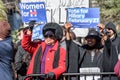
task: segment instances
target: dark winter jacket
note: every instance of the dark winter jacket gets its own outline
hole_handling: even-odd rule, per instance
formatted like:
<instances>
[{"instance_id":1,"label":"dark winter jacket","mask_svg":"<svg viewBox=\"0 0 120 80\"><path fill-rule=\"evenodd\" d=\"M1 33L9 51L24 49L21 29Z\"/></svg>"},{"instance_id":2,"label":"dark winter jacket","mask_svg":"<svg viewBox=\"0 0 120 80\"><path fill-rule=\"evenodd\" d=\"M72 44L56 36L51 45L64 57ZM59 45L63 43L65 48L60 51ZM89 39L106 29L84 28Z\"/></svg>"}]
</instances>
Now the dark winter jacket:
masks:
<instances>
[{"instance_id":1,"label":"dark winter jacket","mask_svg":"<svg viewBox=\"0 0 120 80\"><path fill-rule=\"evenodd\" d=\"M15 56L15 70L17 71L18 75L25 76L27 71L27 68L31 59L31 56L28 52L23 49L21 45L17 47L19 48L18 49Z\"/></svg>"},{"instance_id":2,"label":"dark winter jacket","mask_svg":"<svg viewBox=\"0 0 120 80\"><path fill-rule=\"evenodd\" d=\"M78 73L79 71L79 61L80 57L79 48L77 44L71 40L65 40L61 42L61 46L65 49L66 49L67 54L66 55L66 69L67 67L66 73ZM79 80L78 79L78 77L71 77L71 79L69 77L68 80Z\"/></svg>"},{"instance_id":3,"label":"dark winter jacket","mask_svg":"<svg viewBox=\"0 0 120 80\"><path fill-rule=\"evenodd\" d=\"M12 38L10 37L7 38L3 40L0 40L0 80L13 80L13 72L11 64L12 61L13 63L13 47Z\"/></svg>"},{"instance_id":4,"label":"dark winter jacket","mask_svg":"<svg viewBox=\"0 0 120 80\"><path fill-rule=\"evenodd\" d=\"M109 28L113 30L115 35L114 38L110 39L108 38L105 42L103 54L103 59L102 63L103 67L101 68L103 68L103 72L114 72L114 68L116 63L117 63L118 59L118 54L120 51L120 38L117 34L116 30L116 26L111 22L110 22L104 27ZM114 78L112 79L110 80L118 80L116 76L111 76Z\"/></svg>"},{"instance_id":5,"label":"dark winter jacket","mask_svg":"<svg viewBox=\"0 0 120 80\"><path fill-rule=\"evenodd\" d=\"M92 67L96 67L100 68L101 71L102 69L102 54L103 56L102 52L103 54L102 49L103 47L101 43L101 38L99 32L98 32L94 30L90 30L88 33L88 35L84 38L86 39L93 38L97 41L96 42L93 46L89 46L88 44L84 44L81 48L80 53L80 68L85 68L88 67L86 68Z\"/></svg>"},{"instance_id":6,"label":"dark winter jacket","mask_svg":"<svg viewBox=\"0 0 120 80\"><path fill-rule=\"evenodd\" d=\"M99 49L93 49L95 48L92 49L88 47L87 48L85 44L84 47L83 45L80 49L80 68L91 67L99 67L101 71L102 69L102 56L103 54L101 49L103 48ZM95 53L93 60L93 62L91 62L91 51L94 51Z\"/></svg>"},{"instance_id":7,"label":"dark winter jacket","mask_svg":"<svg viewBox=\"0 0 120 80\"><path fill-rule=\"evenodd\" d=\"M104 27L109 28L110 28L114 31L115 35L114 38L110 39L108 38L105 42L103 54L103 72L114 72L114 67L116 63L118 60L118 54L120 51L120 38L117 34L115 25L111 22L110 22Z\"/></svg>"},{"instance_id":8,"label":"dark winter jacket","mask_svg":"<svg viewBox=\"0 0 120 80\"><path fill-rule=\"evenodd\" d=\"M79 49L78 45L71 40L66 40L62 42L61 41L61 46L67 50L66 62L67 70L66 72L69 73L78 73L79 71L79 60L80 56Z\"/></svg>"}]
</instances>

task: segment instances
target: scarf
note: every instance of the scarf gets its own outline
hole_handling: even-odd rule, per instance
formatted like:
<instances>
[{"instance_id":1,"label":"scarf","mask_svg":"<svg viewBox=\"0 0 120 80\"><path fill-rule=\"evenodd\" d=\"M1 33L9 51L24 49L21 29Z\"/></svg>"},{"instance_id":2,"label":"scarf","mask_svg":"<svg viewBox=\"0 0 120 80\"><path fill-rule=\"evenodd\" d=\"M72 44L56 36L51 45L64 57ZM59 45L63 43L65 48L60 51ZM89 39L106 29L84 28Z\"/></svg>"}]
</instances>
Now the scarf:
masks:
<instances>
[{"instance_id":1,"label":"scarf","mask_svg":"<svg viewBox=\"0 0 120 80\"><path fill-rule=\"evenodd\" d=\"M33 74L38 74L42 71L40 71L41 67L40 58L42 58L43 53L42 55L42 46L40 46L39 50L38 50L34 59L34 65L33 70ZM54 57L53 68L59 67L58 66L60 54L60 46L58 46L58 49L55 53Z\"/></svg>"}]
</instances>

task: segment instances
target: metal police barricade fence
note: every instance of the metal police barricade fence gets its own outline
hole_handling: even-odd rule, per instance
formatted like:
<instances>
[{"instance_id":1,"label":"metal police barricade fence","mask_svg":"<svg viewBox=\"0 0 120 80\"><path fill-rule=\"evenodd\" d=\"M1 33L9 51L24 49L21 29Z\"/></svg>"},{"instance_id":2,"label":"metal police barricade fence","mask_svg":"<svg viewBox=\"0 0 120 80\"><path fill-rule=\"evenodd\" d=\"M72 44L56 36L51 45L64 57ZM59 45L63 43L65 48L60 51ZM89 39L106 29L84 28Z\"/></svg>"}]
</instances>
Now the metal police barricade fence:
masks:
<instances>
[{"instance_id":1,"label":"metal police barricade fence","mask_svg":"<svg viewBox=\"0 0 120 80\"><path fill-rule=\"evenodd\" d=\"M24 75L23 80L40 80L41 78L45 79L46 78L46 74L30 74L25 76Z\"/></svg>"},{"instance_id":2,"label":"metal police barricade fence","mask_svg":"<svg viewBox=\"0 0 120 80\"><path fill-rule=\"evenodd\" d=\"M109 77L106 79L109 80L114 80L110 78L112 77L110 76L116 76L114 72L98 72L100 73L96 72L98 73L66 73L62 74L62 75L60 80L71 80L72 77L76 78L75 77L79 77L79 78L77 78L79 80L88 80L87 78L87 76L92 76L92 79L89 79L90 80L107 80L102 78L105 76ZM24 80L28 79L26 80L40 80L40 78L44 78L44 80L46 80L46 74L31 74L26 76L25 75ZM95 76L100 76L100 78L99 79L95 79ZM84 77L84 79L83 78L81 79L80 79L80 75L81 76L85 76ZM75 78L74 80L76 80ZM118 78L118 80L119 80L119 79Z\"/></svg>"},{"instance_id":3,"label":"metal police barricade fence","mask_svg":"<svg viewBox=\"0 0 120 80\"><path fill-rule=\"evenodd\" d=\"M114 72L97 72L87 73L83 72L85 73L64 73L62 76L63 79L61 80L72 80L72 77L79 77L79 78L78 80L114 80L110 77L115 76L116 76ZM99 79L97 77L97 79L94 77L99 76L100 76ZM76 79L73 78L73 80L77 80ZM83 78L80 78L82 75ZM84 76L85 77L83 77L83 76ZM106 77L107 77L107 78L106 79ZM119 79L118 78L118 80L119 80Z\"/></svg>"}]
</instances>

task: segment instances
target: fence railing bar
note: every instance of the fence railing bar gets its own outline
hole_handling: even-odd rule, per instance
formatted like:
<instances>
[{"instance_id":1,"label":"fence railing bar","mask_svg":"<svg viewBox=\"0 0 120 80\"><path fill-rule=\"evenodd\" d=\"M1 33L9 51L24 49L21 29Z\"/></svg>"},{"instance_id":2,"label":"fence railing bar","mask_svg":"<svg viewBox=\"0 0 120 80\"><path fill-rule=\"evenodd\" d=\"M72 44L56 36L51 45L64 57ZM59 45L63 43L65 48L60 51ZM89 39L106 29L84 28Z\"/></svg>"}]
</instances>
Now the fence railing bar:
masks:
<instances>
[{"instance_id":1,"label":"fence railing bar","mask_svg":"<svg viewBox=\"0 0 120 80\"><path fill-rule=\"evenodd\" d=\"M84 76L85 80L86 80L86 77L89 76L93 76L93 80L95 80L95 76L98 76L96 75L100 76L101 80L103 80L103 76L105 75L106 77L106 74L109 78L109 80L111 80L111 76L114 76L112 75L116 76L114 72L96 72L92 73L94 72L90 73L84 73L86 72L82 73L66 73L62 74L62 80L66 80L66 78L77 77L75 78L82 76ZM24 80L28 78L31 78L32 76L32 80L33 80L34 77L34 80L37 78L38 79L42 78L46 78L46 74L30 74L25 76L24 75Z\"/></svg>"}]
</instances>

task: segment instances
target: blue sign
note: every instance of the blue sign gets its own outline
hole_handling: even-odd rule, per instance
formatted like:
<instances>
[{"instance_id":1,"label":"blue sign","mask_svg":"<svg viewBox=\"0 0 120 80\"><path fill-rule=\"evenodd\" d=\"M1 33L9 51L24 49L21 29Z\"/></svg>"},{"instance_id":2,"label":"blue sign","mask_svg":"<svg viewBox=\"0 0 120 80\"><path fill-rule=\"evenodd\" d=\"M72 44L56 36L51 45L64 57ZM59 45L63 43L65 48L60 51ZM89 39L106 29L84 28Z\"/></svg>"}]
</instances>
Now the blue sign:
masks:
<instances>
[{"instance_id":1,"label":"blue sign","mask_svg":"<svg viewBox=\"0 0 120 80\"><path fill-rule=\"evenodd\" d=\"M41 24L41 25L34 27L32 33L33 31L32 36L32 41L35 39L39 39L44 40L43 33L42 35L42 30L45 24Z\"/></svg>"},{"instance_id":2,"label":"blue sign","mask_svg":"<svg viewBox=\"0 0 120 80\"><path fill-rule=\"evenodd\" d=\"M67 11L67 16L68 22L71 22L75 28L96 28L96 26L100 21L100 9L98 8L68 8Z\"/></svg>"},{"instance_id":3,"label":"blue sign","mask_svg":"<svg viewBox=\"0 0 120 80\"><path fill-rule=\"evenodd\" d=\"M42 23L47 22L46 15L46 10L45 3L43 2L32 2L30 3L22 3L18 4L20 5L20 10L22 17L22 21L25 22L30 22L31 20L35 20L37 22L44 22Z\"/></svg>"}]
</instances>

